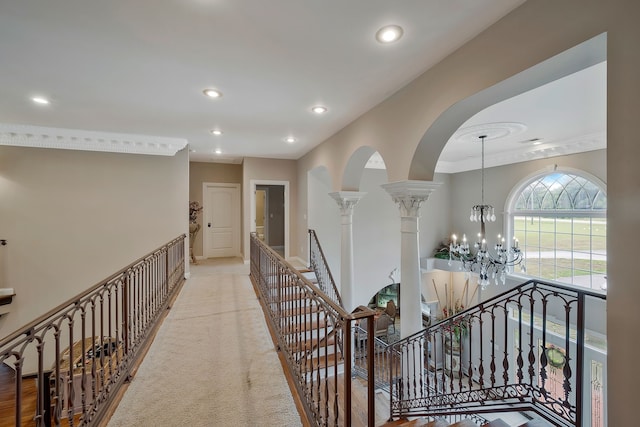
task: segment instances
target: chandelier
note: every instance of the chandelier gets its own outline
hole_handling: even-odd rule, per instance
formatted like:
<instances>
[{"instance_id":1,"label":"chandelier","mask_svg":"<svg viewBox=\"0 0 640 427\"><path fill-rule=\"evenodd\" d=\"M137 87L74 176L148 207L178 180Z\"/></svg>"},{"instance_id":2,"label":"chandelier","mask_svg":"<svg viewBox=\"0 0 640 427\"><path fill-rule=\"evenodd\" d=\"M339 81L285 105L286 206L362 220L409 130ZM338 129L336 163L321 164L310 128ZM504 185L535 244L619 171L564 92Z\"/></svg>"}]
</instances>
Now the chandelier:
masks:
<instances>
[{"instance_id":1,"label":"chandelier","mask_svg":"<svg viewBox=\"0 0 640 427\"><path fill-rule=\"evenodd\" d=\"M489 277L497 284L499 279L504 286L506 279L506 274L508 269L521 263L524 258L519 248L519 243L515 236L512 247L506 248L504 236L498 235L498 240L494 247L494 253L489 252L485 231L485 223L490 222L495 222L496 218L494 207L484 203L484 144L486 135L481 135L482 151L481 176L481 204L476 205L471 208L470 222L480 222L480 233L478 233L478 239L474 244L475 254L471 254L469 242L464 234L462 240L459 244L454 233L449 248L449 266L452 260L462 261L462 268L468 272L476 272L479 276L479 284L483 290L490 284ZM522 269L524 270L524 263Z\"/></svg>"}]
</instances>

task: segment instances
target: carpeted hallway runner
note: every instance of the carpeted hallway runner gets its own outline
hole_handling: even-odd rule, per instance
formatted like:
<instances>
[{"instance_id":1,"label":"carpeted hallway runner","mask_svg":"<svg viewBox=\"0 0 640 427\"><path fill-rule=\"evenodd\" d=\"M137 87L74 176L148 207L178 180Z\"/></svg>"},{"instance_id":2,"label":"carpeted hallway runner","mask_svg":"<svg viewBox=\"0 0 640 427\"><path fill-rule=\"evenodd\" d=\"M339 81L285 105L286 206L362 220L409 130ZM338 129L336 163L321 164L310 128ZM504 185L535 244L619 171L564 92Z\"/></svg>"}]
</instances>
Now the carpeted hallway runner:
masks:
<instances>
[{"instance_id":1,"label":"carpeted hallway runner","mask_svg":"<svg viewBox=\"0 0 640 427\"><path fill-rule=\"evenodd\" d=\"M215 259L191 266L191 278L187 281L160 329L146 356L109 423L108 427L131 426L301 426L300 419L268 331L262 311L249 279L249 268L239 259Z\"/></svg>"}]
</instances>

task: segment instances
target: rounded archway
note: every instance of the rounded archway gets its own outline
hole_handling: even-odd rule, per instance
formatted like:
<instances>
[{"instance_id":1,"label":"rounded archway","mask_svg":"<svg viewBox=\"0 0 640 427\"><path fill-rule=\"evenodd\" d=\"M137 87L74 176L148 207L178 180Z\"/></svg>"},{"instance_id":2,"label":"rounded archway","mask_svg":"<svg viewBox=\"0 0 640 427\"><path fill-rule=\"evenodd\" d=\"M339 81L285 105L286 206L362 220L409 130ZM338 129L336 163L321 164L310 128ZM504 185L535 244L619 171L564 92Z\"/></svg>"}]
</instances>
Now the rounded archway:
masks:
<instances>
[{"instance_id":1,"label":"rounded archway","mask_svg":"<svg viewBox=\"0 0 640 427\"><path fill-rule=\"evenodd\" d=\"M410 165L409 174L409 179L432 181L440 154L451 136L471 117L482 110L492 105L602 62L606 60L606 34L601 34L576 46L546 60L503 81L455 103L440 115L426 131L417 146Z\"/></svg>"}]
</instances>

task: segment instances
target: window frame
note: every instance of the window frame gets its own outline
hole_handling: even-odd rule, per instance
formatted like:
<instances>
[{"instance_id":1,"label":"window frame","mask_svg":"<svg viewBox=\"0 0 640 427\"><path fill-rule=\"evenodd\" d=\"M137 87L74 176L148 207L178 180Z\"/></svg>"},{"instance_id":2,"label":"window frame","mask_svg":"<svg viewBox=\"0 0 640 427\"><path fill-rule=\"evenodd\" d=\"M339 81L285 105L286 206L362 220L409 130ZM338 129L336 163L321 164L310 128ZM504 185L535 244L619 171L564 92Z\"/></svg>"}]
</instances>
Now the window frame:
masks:
<instances>
[{"instance_id":1,"label":"window frame","mask_svg":"<svg viewBox=\"0 0 640 427\"><path fill-rule=\"evenodd\" d=\"M570 168L558 168L556 164L552 166L533 173L524 178L513 187L505 202L504 219L507 241L512 241L515 234L515 216L522 217L532 216L538 218L584 218L595 219L602 218L607 219L607 209L589 210L572 209L562 210L538 210L532 209L516 211L515 206L522 191L533 182L541 179L546 176L558 173L573 175L586 179L599 188L602 193L607 197L607 188L605 183L597 177L582 170ZM578 284L563 282L556 279L551 279L530 275L526 272L521 272L516 266L508 275L525 279L537 279L555 282L583 289L600 290L607 290L599 286L591 280L589 286L583 286ZM593 256L596 252L591 249L589 253ZM554 257L554 265L557 269L556 257ZM590 232L590 239L593 239L594 234ZM590 270L592 278L594 272ZM571 236L575 235L572 230ZM571 253L575 252L572 247Z\"/></svg>"}]
</instances>

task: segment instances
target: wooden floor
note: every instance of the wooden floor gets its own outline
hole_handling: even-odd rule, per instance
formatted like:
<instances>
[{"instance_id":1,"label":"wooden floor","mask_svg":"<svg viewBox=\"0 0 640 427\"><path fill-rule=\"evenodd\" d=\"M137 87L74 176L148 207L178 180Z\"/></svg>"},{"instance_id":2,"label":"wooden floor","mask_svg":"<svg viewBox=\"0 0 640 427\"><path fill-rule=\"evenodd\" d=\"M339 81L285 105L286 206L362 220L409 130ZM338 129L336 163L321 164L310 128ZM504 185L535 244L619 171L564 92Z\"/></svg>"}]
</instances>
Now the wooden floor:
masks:
<instances>
[{"instance_id":1,"label":"wooden floor","mask_svg":"<svg viewBox=\"0 0 640 427\"><path fill-rule=\"evenodd\" d=\"M351 406L349 409L351 413L353 427L366 427L368 422L367 386L366 381L358 378L352 379L352 389ZM383 426L387 421L389 417L389 400L381 393L375 393L375 426ZM330 392L327 407L329 412L328 419L330 420L327 425L333 425L335 400L334 395ZM338 398L338 413L341 414L340 419L344 416L346 410L342 393ZM335 377L330 377L326 380L328 389L332 391L336 389L336 381ZM344 386L344 378L342 373L337 377L337 386L340 391ZM320 407L325 409L324 386L322 386L320 391L321 395L320 402Z\"/></svg>"},{"instance_id":2,"label":"wooden floor","mask_svg":"<svg viewBox=\"0 0 640 427\"><path fill-rule=\"evenodd\" d=\"M15 403L16 399L15 390L16 379L14 370L5 364L0 364L0 427L15 427ZM22 403L21 426L33 426L35 424L33 419L36 411L36 402L37 390L35 378L28 378L22 380Z\"/></svg>"}]
</instances>

